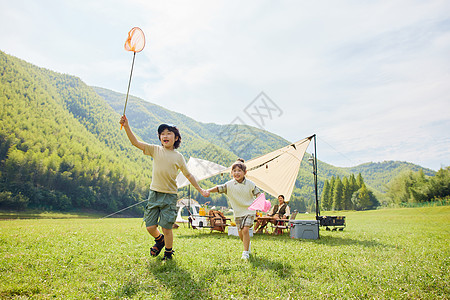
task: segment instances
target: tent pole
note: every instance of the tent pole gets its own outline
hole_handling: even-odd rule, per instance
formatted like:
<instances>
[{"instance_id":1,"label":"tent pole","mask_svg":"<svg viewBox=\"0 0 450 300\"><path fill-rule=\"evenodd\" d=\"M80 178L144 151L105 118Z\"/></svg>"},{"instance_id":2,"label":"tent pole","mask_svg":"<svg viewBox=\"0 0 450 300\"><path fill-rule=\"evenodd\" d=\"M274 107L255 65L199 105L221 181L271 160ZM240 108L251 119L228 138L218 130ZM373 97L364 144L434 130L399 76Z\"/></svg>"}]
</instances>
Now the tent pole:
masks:
<instances>
[{"instance_id":1,"label":"tent pole","mask_svg":"<svg viewBox=\"0 0 450 300\"><path fill-rule=\"evenodd\" d=\"M317 173L318 172L317 165L317 153L316 138L316 134L314 134L314 153L315 151L314 160L314 176L315 192L316 210L316 219L319 217L320 213L318 197L318 192Z\"/></svg>"},{"instance_id":2,"label":"tent pole","mask_svg":"<svg viewBox=\"0 0 450 300\"><path fill-rule=\"evenodd\" d=\"M190 216L192 216L192 214L190 210L191 209L191 205L190 201L191 197L190 192L190 185L188 185L188 211ZM190 228L190 224L191 225L189 221L188 223L188 228Z\"/></svg>"}]
</instances>

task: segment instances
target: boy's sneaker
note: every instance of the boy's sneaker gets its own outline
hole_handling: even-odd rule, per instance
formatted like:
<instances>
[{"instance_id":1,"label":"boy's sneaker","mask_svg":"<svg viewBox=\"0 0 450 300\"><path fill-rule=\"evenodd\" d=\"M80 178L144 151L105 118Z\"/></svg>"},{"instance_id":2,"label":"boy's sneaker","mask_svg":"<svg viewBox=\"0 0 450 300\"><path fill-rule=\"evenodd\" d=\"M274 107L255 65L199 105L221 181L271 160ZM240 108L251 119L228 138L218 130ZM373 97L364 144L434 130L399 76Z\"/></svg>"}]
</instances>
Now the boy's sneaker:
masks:
<instances>
[{"instance_id":1,"label":"boy's sneaker","mask_svg":"<svg viewBox=\"0 0 450 300\"><path fill-rule=\"evenodd\" d=\"M241 259L248 260L249 258L249 251L243 251Z\"/></svg>"}]
</instances>

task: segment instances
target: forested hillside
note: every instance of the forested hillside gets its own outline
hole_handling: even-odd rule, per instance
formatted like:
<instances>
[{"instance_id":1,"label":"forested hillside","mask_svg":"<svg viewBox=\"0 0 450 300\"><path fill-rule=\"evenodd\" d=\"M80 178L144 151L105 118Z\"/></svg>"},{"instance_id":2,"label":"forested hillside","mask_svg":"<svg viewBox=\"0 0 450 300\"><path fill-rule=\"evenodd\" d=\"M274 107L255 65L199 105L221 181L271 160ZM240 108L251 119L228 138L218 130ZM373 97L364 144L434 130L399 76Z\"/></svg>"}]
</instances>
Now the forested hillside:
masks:
<instances>
[{"instance_id":1,"label":"forested hillside","mask_svg":"<svg viewBox=\"0 0 450 300\"><path fill-rule=\"evenodd\" d=\"M89 87L78 78L37 67L0 51L0 116L1 120L0 137L0 208L32 208L64 210L85 209L108 212L112 212L145 199L151 179L152 161L129 143L124 130L120 130L118 121L123 110L125 95L97 87ZM188 117L135 97L131 96L127 108L127 114L134 132L144 141L158 144L156 129L160 123L176 124L182 133L182 143L179 150L187 160L192 156L228 166L238 157L250 159L287 145L291 142L271 133L248 126L207 124L198 122ZM354 173L361 173L368 188L372 188L376 194L383 194L385 184L398 174L406 170L424 169L412 164L396 162L372 163L350 168L338 168L319 161L318 166L319 197L325 181L333 177L344 177ZM312 167L307 160L311 156L307 153L303 160L290 203L294 209L314 211L314 190ZM227 205L225 196L216 194L210 199L202 199L195 190L191 195L202 203L210 200L212 205ZM200 182L205 187L224 182L228 177L218 177ZM140 214L142 207L137 205L130 213ZM179 192L180 197L187 196L187 187ZM432 175L433 171L424 170L425 174ZM311 144L308 152L314 151ZM241 143L250 139L251 143Z\"/></svg>"},{"instance_id":2,"label":"forested hillside","mask_svg":"<svg viewBox=\"0 0 450 300\"><path fill-rule=\"evenodd\" d=\"M411 163L398 161L385 161L378 163L367 163L359 165L354 167L348 168L344 168L347 172L356 174L361 173L364 178L365 182L367 183L376 190L382 192L386 192L388 183L394 178L400 174L409 171L416 172L423 169L424 174L428 176L433 176L436 172L430 169L427 169Z\"/></svg>"},{"instance_id":3,"label":"forested hillside","mask_svg":"<svg viewBox=\"0 0 450 300\"><path fill-rule=\"evenodd\" d=\"M0 190L3 194L2 201L14 208L14 196L21 200L18 205L24 207L65 210L76 208L110 211L131 204L145 195L145 188L151 177L151 170L142 168L142 164L151 165L151 162L132 150L124 135L118 134L117 114L89 87L78 78L37 67L0 51L0 80L1 86L0 101L1 105L0 116L2 125L0 131Z\"/></svg>"}]
</instances>

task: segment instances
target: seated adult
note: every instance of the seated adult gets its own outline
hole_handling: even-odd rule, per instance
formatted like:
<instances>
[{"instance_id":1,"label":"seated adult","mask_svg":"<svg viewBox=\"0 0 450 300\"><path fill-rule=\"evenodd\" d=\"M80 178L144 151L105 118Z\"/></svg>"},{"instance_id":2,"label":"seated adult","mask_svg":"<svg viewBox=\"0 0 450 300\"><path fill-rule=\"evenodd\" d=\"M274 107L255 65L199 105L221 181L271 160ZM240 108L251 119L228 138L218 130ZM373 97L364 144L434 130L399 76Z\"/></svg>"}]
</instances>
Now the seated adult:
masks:
<instances>
[{"instance_id":1,"label":"seated adult","mask_svg":"<svg viewBox=\"0 0 450 300\"><path fill-rule=\"evenodd\" d=\"M279 195L278 198L279 204L272 206L271 210L268 212L267 216L272 217L271 223L276 224L277 220L280 219L288 219L290 215L290 209L285 199L284 195ZM267 226L268 220L260 220L256 219L256 223L254 226L254 232L257 233L262 233L264 228ZM267 233L267 228L266 231Z\"/></svg>"}]
</instances>

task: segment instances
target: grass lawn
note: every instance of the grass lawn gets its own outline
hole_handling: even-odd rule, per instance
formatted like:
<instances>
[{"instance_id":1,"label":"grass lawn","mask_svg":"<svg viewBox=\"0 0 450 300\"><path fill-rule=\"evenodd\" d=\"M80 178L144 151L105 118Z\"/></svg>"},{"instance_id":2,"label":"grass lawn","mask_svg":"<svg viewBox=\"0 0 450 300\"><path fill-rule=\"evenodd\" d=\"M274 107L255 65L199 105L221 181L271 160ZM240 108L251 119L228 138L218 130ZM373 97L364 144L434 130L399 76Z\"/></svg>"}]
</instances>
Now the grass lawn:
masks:
<instances>
[{"instance_id":1,"label":"grass lawn","mask_svg":"<svg viewBox=\"0 0 450 300\"><path fill-rule=\"evenodd\" d=\"M393 299L450 299L450 247L450 205L440 207L391 209L362 212L345 212L347 226L344 231L331 232L320 229L320 240L290 239L288 234L281 236L255 235L252 239L252 257L248 262L240 260L242 245L237 237L205 230L194 230L182 226L174 231L175 259L166 263L149 256L149 248L153 243L140 219L103 219L75 218L53 219L10 219L0 221L0 299L121 299L311 299L359 298ZM314 216L297 216L297 219L310 219Z\"/></svg>"}]
</instances>

